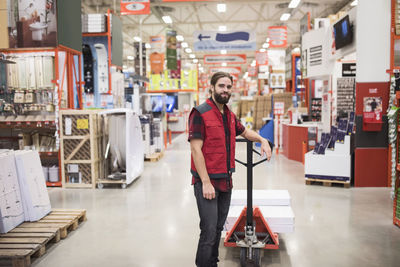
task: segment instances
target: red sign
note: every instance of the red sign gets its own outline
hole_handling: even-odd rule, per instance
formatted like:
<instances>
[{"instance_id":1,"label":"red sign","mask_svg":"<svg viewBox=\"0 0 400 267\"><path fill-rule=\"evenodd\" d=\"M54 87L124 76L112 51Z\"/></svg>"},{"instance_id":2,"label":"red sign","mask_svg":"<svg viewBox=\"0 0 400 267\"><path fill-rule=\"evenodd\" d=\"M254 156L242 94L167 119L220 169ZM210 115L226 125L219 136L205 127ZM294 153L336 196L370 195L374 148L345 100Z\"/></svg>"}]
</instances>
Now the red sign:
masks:
<instances>
[{"instance_id":1,"label":"red sign","mask_svg":"<svg viewBox=\"0 0 400 267\"><path fill-rule=\"evenodd\" d=\"M219 64L223 63L232 64L245 64L246 62L246 55L244 54L229 54L225 55L204 55L204 64Z\"/></svg>"},{"instance_id":2,"label":"red sign","mask_svg":"<svg viewBox=\"0 0 400 267\"><path fill-rule=\"evenodd\" d=\"M382 111L374 111L372 112L363 112L363 131L381 131L383 122L382 121Z\"/></svg>"},{"instance_id":3,"label":"red sign","mask_svg":"<svg viewBox=\"0 0 400 267\"><path fill-rule=\"evenodd\" d=\"M285 48L287 45L287 27L285 26L272 26L268 28L269 48Z\"/></svg>"},{"instance_id":4,"label":"red sign","mask_svg":"<svg viewBox=\"0 0 400 267\"><path fill-rule=\"evenodd\" d=\"M150 14L150 0L139 0L133 1L125 0L121 0L120 5L120 11L121 15L135 15L146 14Z\"/></svg>"},{"instance_id":5,"label":"red sign","mask_svg":"<svg viewBox=\"0 0 400 267\"><path fill-rule=\"evenodd\" d=\"M266 52L261 52L257 51L255 57L256 61L256 65L258 66L261 65L268 65L268 53Z\"/></svg>"},{"instance_id":6,"label":"red sign","mask_svg":"<svg viewBox=\"0 0 400 267\"><path fill-rule=\"evenodd\" d=\"M210 73L213 74L217 72L226 72L232 75L237 76L241 73L241 67L235 66L231 66L233 67L211 67L210 69Z\"/></svg>"},{"instance_id":7,"label":"red sign","mask_svg":"<svg viewBox=\"0 0 400 267\"><path fill-rule=\"evenodd\" d=\"M251 77L255 77L257 74L257 70L256 66L248 66L247 70L248 72L248 76Z\"/></svg>"}]
</instances>

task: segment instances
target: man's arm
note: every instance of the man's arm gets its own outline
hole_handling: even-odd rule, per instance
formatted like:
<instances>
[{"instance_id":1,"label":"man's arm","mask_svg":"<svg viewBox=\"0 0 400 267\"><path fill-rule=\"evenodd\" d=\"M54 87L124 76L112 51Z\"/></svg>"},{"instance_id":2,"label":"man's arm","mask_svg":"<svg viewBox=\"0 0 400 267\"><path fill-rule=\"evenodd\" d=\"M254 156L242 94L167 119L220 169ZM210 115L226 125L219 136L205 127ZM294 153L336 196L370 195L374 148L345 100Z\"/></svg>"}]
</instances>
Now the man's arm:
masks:
<instances>
[{"instance_id":1,"label":"man's arm","mask_svg":"<svg viewBox=\"0 0 400 267\"><path fill-rule=\"evenodd\" d=\"M207 172L204 156L202 151L203 141L202 139L191 139L190 141L191 153L193 158L194 164L202 182L203 196L203 197L207 199L211 199L215 198L215 190L212 184L211 184L209 176Z\"/></svg>"},{"instance_id":2,"label":"man's arm","mask_svg":"<svg viewBox=\"0 0 400 267\"><path fill-rule=\"evenodd\" d=\"M250 129L247 129L247 127L241 135L243 137L251 141L257 142L261 143L261 155L265 155L263 154L265 153L268 160L269 161L272 155L271 149L272 149L269 144L268 140L262 137L256 132Z\"/></svg>"}]
</instances>

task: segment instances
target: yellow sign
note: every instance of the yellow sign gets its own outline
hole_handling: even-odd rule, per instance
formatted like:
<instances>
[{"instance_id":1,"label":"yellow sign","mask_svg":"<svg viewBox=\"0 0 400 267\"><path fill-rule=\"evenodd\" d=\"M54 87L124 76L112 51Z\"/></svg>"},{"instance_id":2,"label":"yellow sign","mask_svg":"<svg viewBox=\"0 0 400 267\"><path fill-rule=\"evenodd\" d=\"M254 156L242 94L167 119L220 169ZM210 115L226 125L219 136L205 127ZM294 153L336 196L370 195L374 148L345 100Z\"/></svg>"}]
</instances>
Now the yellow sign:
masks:
<instances>
[{"instance_id":1,"label":"yellow sign","mask_svg":"<svg viewBox=\"0 0 400 267\"><path fill-rule=\"evenodd\" d=\"M88 129L88 119L77 119L77 129Z\"/></svg>"}]
</instances>

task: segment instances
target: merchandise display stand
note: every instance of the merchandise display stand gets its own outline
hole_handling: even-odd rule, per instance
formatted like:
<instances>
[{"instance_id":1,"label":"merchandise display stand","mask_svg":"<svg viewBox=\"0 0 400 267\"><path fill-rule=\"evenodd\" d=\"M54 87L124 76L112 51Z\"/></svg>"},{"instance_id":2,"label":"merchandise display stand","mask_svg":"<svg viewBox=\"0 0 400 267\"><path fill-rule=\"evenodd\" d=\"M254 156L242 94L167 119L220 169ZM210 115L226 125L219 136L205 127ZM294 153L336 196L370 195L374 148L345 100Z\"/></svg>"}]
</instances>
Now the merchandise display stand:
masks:
<instances>
[{"instance_id":1,"label":"merchandise display stand","mask_svg":"<svg viewBox=\"0 0 400 267\"><path fill-rule=\"evenodd\" d=\"M392 188L391 193L393 201L393 224L400 227L400 183L399 174L400 170L399 155L399 135L400 131L399 122L398 109L400 105L400 92L398 86L396 86L396 77L399 77L400 70L400 66L395 60L395 43L400 42L400 29L399 21L397 20L400 4L396 0L391 0L391 38L390 42L391 46L390 53L390 70L386 71L391 75L391 81L389 107L388 115L389 121L389 144L390 142L389 151L389 166L391 166L391 171L389 171L389 177Z\"/></svg>"},{"instance_id":2,"label":"merchandise display stand","mask_svg":"<svg viewBox=\"0 0 400 267\"><path fill-rule=\"evenodd\" d=\"M60 166L58 131L58 109L69 108L82 107L82 78L80 70L81 52L75 50L62 45L52 48L29 48L1 49L0 52L5 54L9 58L17 60L26 60L31 59L32 63L28 62L26 68L22 63L8 70L8 88L2 93L10 95L8 106L10 110L9 116L3 118L4 120L0 121L0 128L5 129L10 129L12 133L11 140L16 141L16 135L22 135L38 132L32 135L33 143L38 150L43 165L56 165ZM58 181L53 180L47 181L47 186L61 187L60 170L58 176ZM39 102L38 96L42 96L53 95L45 102ZM46 142L38 136L53 136L54 141L50 139ZM18 107L18 116L14 116L10 111ZM23 77L24 73L30 76L26 81ZM74 94L78 100L76 104L74 100ZM75 61L79 62L77 67Z\"/></svg>"},{"instance_id":3,"label":"merchandise display stand","mask_svg":"<svg viewBox=\"0 0 400 267\"><path fill-rule=\"evenodd\" d=\"M120 104L114 105L118 101L114 99L111 102L112 97L117 98L123 98L123 85L121 90L115 88L119 83L123 83L123 77L117 70L122 71L122 40L118 40L122 35L122 27L121 20L114 11L108 9L106 16L106 24L104 33L100 30L95 32L83 32L82 34L85 50L84 64L86 68L91 67L90 79L91 83L89 87L85 89L84 102L85 108L103 108L120 107ZM91 14L101 16L103 14ZM88 27L92 27L90 24Z\"/></svg>"}]
</instances>

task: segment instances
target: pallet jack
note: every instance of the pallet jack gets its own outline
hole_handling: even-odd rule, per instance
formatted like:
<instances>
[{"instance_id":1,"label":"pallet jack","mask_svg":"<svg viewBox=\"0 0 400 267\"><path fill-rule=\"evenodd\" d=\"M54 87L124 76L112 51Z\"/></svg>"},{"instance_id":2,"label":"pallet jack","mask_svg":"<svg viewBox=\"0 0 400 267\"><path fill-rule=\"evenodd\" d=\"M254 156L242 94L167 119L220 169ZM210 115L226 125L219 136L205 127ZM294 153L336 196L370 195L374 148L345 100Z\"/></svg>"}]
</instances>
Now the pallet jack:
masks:
<instances>
[{"instance_id":1,"label":"pallet jack","mask_svg":"<svg viewBox=\"0 0 400 267\"><path fill-rule=\"evenodd\" d=\"M253 176L253 167L267 160L267 159L260 160L259 162L253 163L253 152L261 156L259 152L253 149L253 142L246 139L239 138L241 139L236 139L236 142L247 142L247 164L237 159L235 161L247 167L247 207L244 207L239 217L232 228L227 234L224 241L224 246L229 247L240 247L240 262L242 267L246 266L248 261L252 262L255 267L261 266L261 249L279 249L279 243L278 234L272 232L262 213L258 207L253 207L252 198ZM269 142L271 149L273 148L273 143Z\"/></svg>"}]
</instances>

